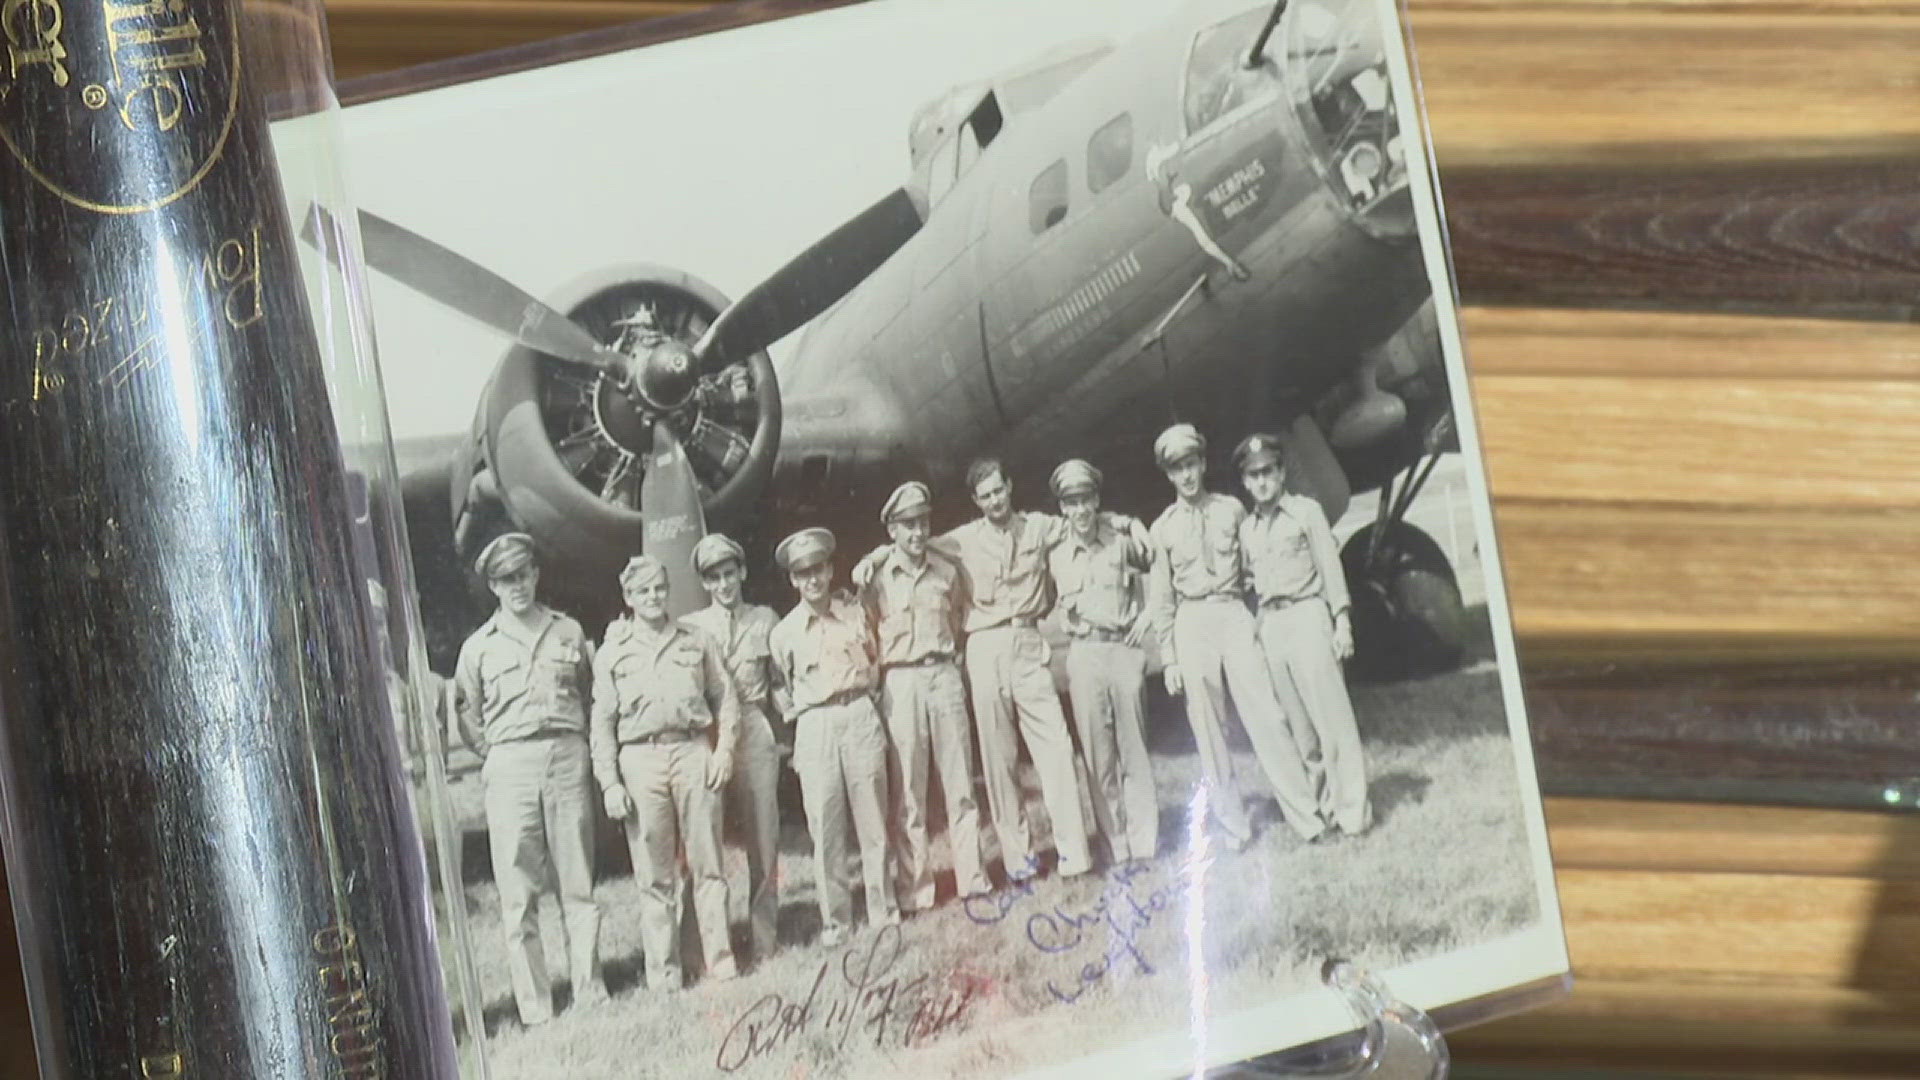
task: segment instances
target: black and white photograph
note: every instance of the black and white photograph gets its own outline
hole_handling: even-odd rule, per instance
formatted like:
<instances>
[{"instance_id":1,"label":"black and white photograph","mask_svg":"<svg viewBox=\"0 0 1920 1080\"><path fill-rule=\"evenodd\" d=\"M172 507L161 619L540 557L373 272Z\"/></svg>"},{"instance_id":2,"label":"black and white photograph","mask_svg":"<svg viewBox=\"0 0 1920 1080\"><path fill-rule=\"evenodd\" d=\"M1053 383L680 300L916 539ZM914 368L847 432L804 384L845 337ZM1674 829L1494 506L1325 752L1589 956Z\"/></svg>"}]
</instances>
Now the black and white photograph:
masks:
<instances>
[{"instance_id":1,"label":"black and white photograph","mask_svg":"<svg viewBox=\"0 0 1920 1080\"><path fill-rule=\"evenodd\" d=\"M1563 976L1567 962L1427 148L1396 7L1388 0L875 0L394 97L347 109L344 130L433 680L446 792L425 811L446 823L465 933L441 935L477 980L491 1074L521 1078L1175 1076L1301 1044L1352 1026L1321 970L1346 959L1427 1011Z\"/></svg>"}]
</instances>

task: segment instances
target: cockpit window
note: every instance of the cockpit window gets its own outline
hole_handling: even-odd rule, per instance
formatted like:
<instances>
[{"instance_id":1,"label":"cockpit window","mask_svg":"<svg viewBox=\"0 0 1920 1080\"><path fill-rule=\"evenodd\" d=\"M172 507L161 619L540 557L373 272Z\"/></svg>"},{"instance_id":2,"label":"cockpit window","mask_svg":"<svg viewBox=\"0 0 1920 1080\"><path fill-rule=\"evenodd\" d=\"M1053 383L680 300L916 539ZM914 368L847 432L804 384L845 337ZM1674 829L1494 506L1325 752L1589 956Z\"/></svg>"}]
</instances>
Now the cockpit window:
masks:
<instances>
[{"instance_id":1,"label":"cockpit window","mask_svg":"<svg viewBox=\"0 0 1920 1080\"><path fill-rule=\"evenodd\" d=\"M1066 218L1069 204L1069 179L1066 161L1062 159L1055 162L1036 177L1030 189L1030 228L1037 236Z\"/></svg>"},{"instance_id":2,"label":"cockpit window","mask_svg":"<svg viewBox=\"0 0 1920 1080\"><path fill-rule=\"evenodd\" d=\"M1323 175L1357 213L1355 220L1378 235L1409 236L1416 228L1409 196L1406 156L1374 6L1361 0L1319 0L1295 7L1284 26L1287 59L1284 68L1302 130L1324 167Z\"/></svg>"},{"instance_id":3,"label":"cockpit window","mask_svg":"<svg viewBox=\"0 0 1920 1080\"><path fill-rule=\"evenodd\" d=\"M1261 68L1247 68L1245 60L1269 13L1268 7L1253 9L1201 31L1196 37L1187 68L1184 98L1186 129L1188 133L1198 131L1250 101L1261 91L1273 86L1273 74Z\"/></svg>"},{"instance_id":4,"label":"cockpit window","mask_svg":"<svg viewBox=\"0 0 1920 1080\"><path fill-rule=\"evenodd\" d=\"M971 133L979 148L984 148L992 142L1004 126L1004 115L1000 107L997 94L988 94L968 117L963 129ZM963 171L968 162L962 162Z\"/></svg>"},{"instance_id":5,"label":"cockpit window","mask_svg":"<svg viewBox=\"0 0 1920 1080\"><path fill-rule=\"evenodd\" d=\"M950 139L940 145L930 159L928 169L928 196L931 203L936 205L943 201L957 179L958 171L956 167L957 142Z\"/></svg>"},{"instance_id":6,"label":"cockpit window","mask_svg":"<svg viewBox=\"0 0 1920 1080\"><path fill-rule=\"evenodd\" d=\"M943 201L960 177L965 175L979 158L984 148L994 140L1004 125L1004 119L994 95L989 92L959 126L957 132L937 145L927 159L927 186L930 203L936 205Z\"/></svg>"}]
</instances>

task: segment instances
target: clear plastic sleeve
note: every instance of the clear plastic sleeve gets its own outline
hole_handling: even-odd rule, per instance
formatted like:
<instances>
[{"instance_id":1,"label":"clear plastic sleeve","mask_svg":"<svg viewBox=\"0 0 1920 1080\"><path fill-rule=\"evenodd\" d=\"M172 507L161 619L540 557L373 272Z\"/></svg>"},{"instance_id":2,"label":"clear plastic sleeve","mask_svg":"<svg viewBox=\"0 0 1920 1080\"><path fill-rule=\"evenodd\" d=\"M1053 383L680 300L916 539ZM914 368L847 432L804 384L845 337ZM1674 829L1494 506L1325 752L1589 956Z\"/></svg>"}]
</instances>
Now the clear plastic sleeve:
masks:
<instances>
[{"instance_id":1,"label":"clear plastic sleeve","mask_svg":"<svg viewBox=\"0 0 1920 1080\"><path fill-rule=\"evenodd\" d=\"M341 201L336 117L320 3L220 0L98 4L24 0L0 16L12 64L0 81L0 272L6 304L0 402L0 757L7 864L43 1076L454 1077L457 1063L407 768L432 781L432 738L392 456L364 304L351 274L302 274L295 218L283 199ZM309 137L295 153L269 139L269 111L296 116Z\"/></svg>"}]
</instances>

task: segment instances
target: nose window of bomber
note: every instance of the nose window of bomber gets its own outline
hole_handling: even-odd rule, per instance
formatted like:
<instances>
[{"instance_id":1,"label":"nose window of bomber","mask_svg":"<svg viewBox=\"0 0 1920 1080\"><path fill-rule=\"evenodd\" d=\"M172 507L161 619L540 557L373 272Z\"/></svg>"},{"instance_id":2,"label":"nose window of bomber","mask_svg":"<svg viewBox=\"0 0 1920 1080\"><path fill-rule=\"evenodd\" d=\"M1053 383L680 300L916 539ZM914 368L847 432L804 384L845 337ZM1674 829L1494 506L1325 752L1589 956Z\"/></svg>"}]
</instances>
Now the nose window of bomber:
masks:
<instances>
[{"instance_id":1,"label":"nose window of bomber","mask_svg":"<svg viewBox=\"0 0 1920 1080\"><path fill-rule=\"evenodd\" d=\"M1289 8L1282 27L1286 48L1285 74L1302 121L1327 172L1327 180L1362 220L1398 233L1411 230L1410 202L1404 215L1397 212L1407 185L1407 162L1380 33L1371 3L1352 0L1309 0Z\"/></svg>"}]
</instances>

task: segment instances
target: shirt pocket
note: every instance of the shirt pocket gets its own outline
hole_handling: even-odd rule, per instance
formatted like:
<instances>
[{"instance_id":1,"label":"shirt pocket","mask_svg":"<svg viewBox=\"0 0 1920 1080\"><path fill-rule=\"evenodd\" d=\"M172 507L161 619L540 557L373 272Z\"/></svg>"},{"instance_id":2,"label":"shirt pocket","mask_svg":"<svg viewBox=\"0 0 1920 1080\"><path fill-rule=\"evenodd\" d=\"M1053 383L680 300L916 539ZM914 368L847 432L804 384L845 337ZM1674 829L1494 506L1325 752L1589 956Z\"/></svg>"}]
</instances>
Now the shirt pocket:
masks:
<instances>
[{"instance_id":1,"label":"shirt pocket","mask_svg":"<svg viewBox=\"0 0 1920 1080\"><path fill-rule=\"evenodd\" d=\"M558 660L544 660L539 665L539 682L542 689L558 707L565 709L576 707L581 699L579 683L580 676L577 662L566 662Z\"/></svg>"},{"instance_id":2,"label":"shirt pocket","mask_svg":"<svg viewBox=\"0 0 1920 1080\"><path fill-rule=\"evenodd\" d=\"M527 667L523 661L515 657L502 656L491 659L482 665L483 705L491 706L504 699L520 695L527 690Z\"/></svg>"},{"instance_id":3,"label":"shirt pocket","mask_svg":"<svg viewBox=\"0 0 1920 1080\"><path fill-rule=\"evenodd\" d=\"M1127 560L1125 547L1117 542L1105 546L1089 560L1088 567L1092 578L1085 584L1104 589L1124 589L1129 582L1133 571Z\"/></svg>"},{"instance_id":4,"label":"shirt pocket","mask_svg":"<svg viewBox=\"0 0 1920 1080\"><path fill-rule=\"evenodd\" d=\"M684 716L704 718L709 713L703 688L703 654L699 648L690 644L680 644L669 648L660 667L660 675L664 684L660 689L663 697L680 703Z\"/></svg>"},{"instance_id":5,"label":"shirt pocket","mask_svg":"<svg viewBox=\"0 0 1920 1080\"><path fill-rule=\"evenodd\" d=\"M770 634L764 630L749 630L743 635L734 649L732 659L735 663L740 664L770 660L772 656Z\"/></svg>"},{"instance_id":6,"label":"shirt pocket","mask_svg":"<svg viewBox=\"0 0 1920 1080\"><path fill-rule=\"evenodd\" d=\"M1044 528L1029 526L1020 529L1013 541L1013 562L1014 573L1018 574L1022 569L1037 565L1045 567L1046 547L1044 543Z\"/></svg>"},{"instance_id":7,"label":"shirt pocket","mask_svg":"<svg viewBox=\"0 0 1920 1080\"><path fill-rule=\"evenodd\" d=\"M629 714L641 705L647 696L649 676L646 663L637 655L627 654L616 657L609 668L617 705L623 714Z\"/></svg>"},{"instance_id":8,"label":"shirt pocket","mask_svg":"<svg viewBox=\"0 0 1920 1080\"><path fill-rule=\"evenodd\" d=\"M1310 541L1307 531L1302 526L1289 530L1282 543L1281 550L1289 559L1303 561L1310 558Z\"/></svg>"},{"instance_id":9,"label":"shirt pocket","mask_svg":"<svg viewBox=\"0 0 1920 1080\"><path fill-rule=\"evenodd\" d=\"M1206 545L1211 567L1216 573L1225 573L1239 569L1239 541L1236 531L1222 526L1208 530L1207 535L1202 538L1202 543Z\"/></svg>"}]
</instances>

